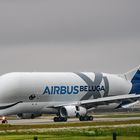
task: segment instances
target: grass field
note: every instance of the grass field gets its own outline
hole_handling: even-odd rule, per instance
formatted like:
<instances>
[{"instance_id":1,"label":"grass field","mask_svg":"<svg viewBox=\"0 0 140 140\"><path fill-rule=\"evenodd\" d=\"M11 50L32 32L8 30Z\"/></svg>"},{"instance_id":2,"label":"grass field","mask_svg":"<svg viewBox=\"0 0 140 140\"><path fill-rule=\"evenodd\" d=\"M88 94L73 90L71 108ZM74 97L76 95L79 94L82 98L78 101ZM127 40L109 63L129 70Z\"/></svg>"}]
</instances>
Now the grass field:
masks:
<instances>
[{"instance_id":1,"label":"grass field","mask_svg":"<svg viewBox=\"0 0 140 140\"><path fill-rule=\"evenodd\" d=\"M0 140L33 140L34 136L37 136L39 140L112 140L112 135L114 131L115 131L118 137L117 136L117 140L140 140L140 126L126 127L116 127L118 128L110 127L96 128L92 126L93 127L83 128L71 128L71 126L68 130L68 128L50 129L45 129L47 130L40 132L42 131L35 130L37 131L24 131L24 132L16 130L17 131L9 131L5 129L5 131L0 133ZM10 126L6 126L7 128ZM2 125L1 128L3 127Z\"/></svg>"},{"instance_id":2,"label":"grass field","mask_svg":"<svg viewBox=\"0 0 140 140\"><path fill-rule=\"evenodd\" d=\"M17 130L21 130L25 131L23 130L36 129L49 129L49 128L51 129L56 128L54 129L59 128L64 128L75 127L73 128L78 127L94 127L99 126L104 127L102 126L107 126L111 127L113 125L127 125L134 124L132 125L137 124L135 125L140 124L140 120L122 120L120 121L103 121L93 122L95 121L87 122L64 122L56 123L42 124L26 125L18 125L2 124L0 126L0 132L3 131L5 132L6 130L6 132L12 130L19 131Z\"/></svg>"},{"instance_id":3,"label":"grass field","mask_svg":"<svg viewBox=\"0 0 140 140\"><path fill-rule=\"evenodd\" d=\"M117 140L140 140L140 119L135 119L137 120L132 120L112 121L101 121L93 122L95 121L89 122L71 122L65 123L67 122L59 123L42 124L30 125L10 125L8 124L0 125L0 140L33 140L35 136L37 136L39 140L112 140L112 135L114 131L116 132L117 136ZM108 114L103 114L105 118L107 116L111 118L114 117L123 117L123 114L112 114L114 115ZM124 114L124 117L139 117L140 113L136 114ZM133 126L130 125L133 124Z\"/></svg>"},{"instance_id":4,"label":"grass field","mask_svg":"<svg viewBox=\"0 0 140 140\"><path fill-rule=\"evenodd\" d=\"M68 137L68 136L63 137L61 136L62 137L54 136L54 137L52 136L38 135L38 140L112 140L112 137L110 136L101 136L95 137L79 136L72 136ZM33 140L34 138L34 136L32 135L14 135L10 136L4 136L0 137L0 140ZM124 136L121 136L117 137L117 140L140 140L140 138L138 137L130 137Z\"/></svg>"}]
</instances>

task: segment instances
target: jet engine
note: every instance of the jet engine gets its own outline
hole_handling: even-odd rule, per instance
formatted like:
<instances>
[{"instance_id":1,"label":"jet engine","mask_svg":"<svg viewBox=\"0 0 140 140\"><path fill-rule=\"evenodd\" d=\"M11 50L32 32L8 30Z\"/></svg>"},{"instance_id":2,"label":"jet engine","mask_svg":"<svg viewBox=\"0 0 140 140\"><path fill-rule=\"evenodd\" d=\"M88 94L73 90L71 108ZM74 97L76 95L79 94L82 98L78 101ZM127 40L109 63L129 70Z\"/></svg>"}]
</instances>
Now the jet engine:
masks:
<instances>
[{"instance_id":1,"label":"jet engine","mask_svg":"<svg viewBox=\"0 0 140 140\"><path fill-rule=\"evenodd\" d=\"M42 115L38 113L34 114L36 113L19 113L21 114L17 114L17 117L21 119L33 119L40 116Z\"/></svg>"},{"instance_id":2,"label":"jet engine","mask_svg":"<svg viewBox=\"0 0 140 140\"><path fill-rule=\"evenodd\" d=\"M88 113L87 112L86 108L79 106L64 106L60 108L60 112L59 112L61 117L67 117L65 118L70 117L75 117L84 116Z\"/></svg>"}]
</instances>

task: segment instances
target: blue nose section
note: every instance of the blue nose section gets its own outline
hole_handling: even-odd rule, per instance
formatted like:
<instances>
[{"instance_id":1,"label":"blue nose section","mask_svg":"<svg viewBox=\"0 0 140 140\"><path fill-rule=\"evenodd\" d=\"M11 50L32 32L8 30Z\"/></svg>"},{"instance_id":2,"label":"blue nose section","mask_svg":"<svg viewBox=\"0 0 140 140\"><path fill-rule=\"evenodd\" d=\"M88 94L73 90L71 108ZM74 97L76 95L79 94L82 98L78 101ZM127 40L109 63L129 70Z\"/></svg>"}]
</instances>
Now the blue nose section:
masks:
<instances>
[{"instance_id":1,"label":"blue nose section","mask_svg":"<svg viewBox=\"0 0 140 140\"><path fill-rule=\"evenodd\" d=\"M131 81L132 85L132 89L131 89L130 93L133 93L140 94L140 70L138 70L135 74Z\"/></svg>"}]
</instances>

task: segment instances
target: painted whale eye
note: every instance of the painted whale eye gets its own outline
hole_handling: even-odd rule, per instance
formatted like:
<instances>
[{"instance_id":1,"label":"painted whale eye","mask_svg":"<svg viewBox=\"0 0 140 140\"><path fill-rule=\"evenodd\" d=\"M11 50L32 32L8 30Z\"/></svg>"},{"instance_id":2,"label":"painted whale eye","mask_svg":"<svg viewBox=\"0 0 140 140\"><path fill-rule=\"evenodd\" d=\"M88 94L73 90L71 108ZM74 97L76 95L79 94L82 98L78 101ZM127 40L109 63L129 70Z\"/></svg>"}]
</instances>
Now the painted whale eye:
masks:
<instances>
[{"instance_id":1,"label":"painted whale eye","mask_svg":"<svg viewBox=\"0 0 140 140\"><path fill-rule=\"evenodd\" d=\"M35 94L33 94L29 96L29 100L32 100L36 97Z\"/></svg>"}]
</instances>

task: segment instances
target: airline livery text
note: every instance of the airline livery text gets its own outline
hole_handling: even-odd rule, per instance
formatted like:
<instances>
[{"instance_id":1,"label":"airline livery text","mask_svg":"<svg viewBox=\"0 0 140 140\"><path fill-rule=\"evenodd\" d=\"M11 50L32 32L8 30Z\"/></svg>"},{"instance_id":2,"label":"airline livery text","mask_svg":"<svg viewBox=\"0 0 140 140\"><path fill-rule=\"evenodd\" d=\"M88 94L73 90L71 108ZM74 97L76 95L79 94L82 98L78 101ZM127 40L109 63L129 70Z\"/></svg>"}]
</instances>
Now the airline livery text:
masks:
<instances>
[{"instance_id":1,"label":"airline livery text","mask_svg":"<svg viewBox=\"0 0 140 140\"><path fill-rule=\"evenodd\" d=\"M77 94L81 92L90 92L88 91L94 92L99 91L97 92L101 91L105 91L105 87L102 85L98 85L96 86L46 86L44 91L43 94Z\"/></svg>"}]
</instances>

